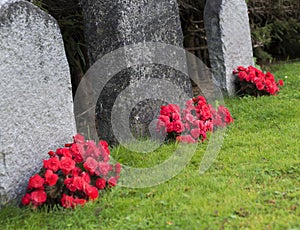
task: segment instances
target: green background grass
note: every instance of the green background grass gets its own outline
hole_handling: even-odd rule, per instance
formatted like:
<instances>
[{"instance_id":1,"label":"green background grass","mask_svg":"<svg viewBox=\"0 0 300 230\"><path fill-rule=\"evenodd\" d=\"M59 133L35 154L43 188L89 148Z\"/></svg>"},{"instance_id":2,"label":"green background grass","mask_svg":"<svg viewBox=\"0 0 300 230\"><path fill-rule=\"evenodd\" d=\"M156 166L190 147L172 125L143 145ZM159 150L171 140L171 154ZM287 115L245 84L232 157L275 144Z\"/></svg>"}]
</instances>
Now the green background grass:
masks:
<instances>
[{"instance_id":1,"label":"green background grass","mask_svg":"<svg viewBox=\"0 0 300 230\"><path fill-rule=\"evenodd\" d=\"M204 175L199 175L199 166L207 144L199 145L196 154L180 174L167 182L154 187L139 189L116 187L107 193L100 194L101 198L95 202L87 204L84 208L80 207L74 210L64 210L59 208L48 212L43 209L33 211L27 208L20 208L13 206L8 206L0 210L0 229L300 229L300 109L300 63L272 65L272 71L276 77L284 79L285 84L278 96L262 97L257 98L249 97L228 99L224 100L236 121L227 129L222 149L214 163ZM118 160L131 166L140 167L151 166L161 162L169 156L176 147L172 144L161 147L151 155L133 153L122 147L112 149L112 155Z\"/></svg>"}]
</instances>

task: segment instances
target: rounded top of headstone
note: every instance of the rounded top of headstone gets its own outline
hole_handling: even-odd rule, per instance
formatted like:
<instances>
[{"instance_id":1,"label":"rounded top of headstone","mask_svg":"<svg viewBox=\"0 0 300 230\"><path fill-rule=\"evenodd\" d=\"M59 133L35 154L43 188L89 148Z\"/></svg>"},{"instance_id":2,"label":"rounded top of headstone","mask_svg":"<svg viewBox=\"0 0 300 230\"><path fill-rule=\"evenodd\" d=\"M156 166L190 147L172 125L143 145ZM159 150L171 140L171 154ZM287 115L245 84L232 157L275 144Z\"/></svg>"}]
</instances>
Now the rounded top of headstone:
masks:
<instances>
[{"instance_id":1,"label":"rounded top of headstone","mask_svg":"<svg viewBox=\"0 0 300 230\"><path fill-rule=\"evenodd\" d=\"M18 1L20 0L0 0L0 7L5 4L13 3Z\"/></svg>"}]
</instances>

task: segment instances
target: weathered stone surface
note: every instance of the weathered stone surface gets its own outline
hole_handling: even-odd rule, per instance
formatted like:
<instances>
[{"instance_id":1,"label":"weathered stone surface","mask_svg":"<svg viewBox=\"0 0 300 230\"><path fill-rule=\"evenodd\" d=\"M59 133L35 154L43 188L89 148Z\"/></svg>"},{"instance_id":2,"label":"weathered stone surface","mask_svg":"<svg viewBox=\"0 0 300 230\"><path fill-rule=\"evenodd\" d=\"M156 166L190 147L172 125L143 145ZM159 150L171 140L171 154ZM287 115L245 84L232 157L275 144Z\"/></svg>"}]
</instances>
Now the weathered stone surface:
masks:
<instances>
[{"instance_id":1,"label":"weathered stone surface","mask_svg":"<svg viewBox=\"0 0 300 230\"><path fill-rule=\"evenodd\" d=\"M230 95L234 95L235 91L234 79L231 72L239 65L245 65L243 66L253 65L253 55L249 22L247 7L245 0L211 0L206 3L204 15L205 27L206 32L212 71L215 78L224 92Z\"/></svg>"},{"instance_id":2,"label":"weathered stone surface","mask_svg":"<svg viewBox=\"0 0 300 230\"><path fill-rule=\"evenodd\" d=\"M42 165L42 160L47 158L48 150L54 150L71 140L76 131L73 109L72 95L69 69L64 50L62 38L56 21L47 14L28 2L22 1L12 3L7 1L0 6L0 107L0 205L15 198L19 198L25 191L29 177L38 172Z\"/></svg>"},{"instance_id":3,"label":"weathered stone surface","mask_svg":"<svg viewBox=\"0 0 300 230\"><path fill-rule=\"evenodd\" d=\"M129 45L148 42L160 42L182 47L183 37L179 17L178 6L175 0L119 0L113 1L91 0L81 0L84 12L86 29L85 35L88 45L88 49L90 64L94 63L105 55L119 48ZM151 61L155 62L155 56L150 49L144 49L137 53L133 53L128 46L123 51L124 61L129 68L125 69L111 78L104 89L101 93L98 101L96 110L98 130L101 138L106 140L113 144L117 142L112 131L111 118L111 111L117 97L127 88L134 87L138 89L142 82L150 82L153 78L164 79L168 79L175 84L181 87L183 92L191 96L191 87L189 77L167 66L151 64ZM158 112L162 102L154 99L162 97L156 89L159 85L150 85L142 89L144 95L148 95L149 100L143 100L140 93L132 91L131 95L127 94L126 98L122 98L124 104L119 107L118 111L121 113L128 109L127 102L139 99L140 102L132 110L130 121L131 126L130 130L138 136L143 136L148 135L148 126ZM130 65L141 58L148 61L147 65L132 66ZM175 98L181 95L174 95Z\"/></svg>"}]
</instances>

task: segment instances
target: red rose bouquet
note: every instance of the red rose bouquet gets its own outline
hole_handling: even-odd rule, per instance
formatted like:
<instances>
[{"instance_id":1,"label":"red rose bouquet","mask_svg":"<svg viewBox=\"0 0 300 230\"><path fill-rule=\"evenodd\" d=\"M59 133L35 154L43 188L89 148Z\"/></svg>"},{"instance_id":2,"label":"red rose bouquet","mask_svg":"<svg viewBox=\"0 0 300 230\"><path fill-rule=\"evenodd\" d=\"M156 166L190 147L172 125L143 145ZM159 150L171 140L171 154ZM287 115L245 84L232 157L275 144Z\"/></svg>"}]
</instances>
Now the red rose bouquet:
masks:
<instances>
[{"instance_id":1,"label":"red rose bouquet","mask_svg":"<svg viewBox=\"0 0 300 230\"><path fill-rule=\"evenodd\" d=\"M237 94L241 96L248 95L254 96L269 95L276 95L279 91L279 86L283 86L284 83L283 80L278 80L280 81L276 82L274 77L269 71L265 74L260 70L252 66L250 66L246 68L242 66L238 66L236 70L233 71L233 74L238 77L237 78L236 82L237 88Z\"/></svg>"},{"instance_id":2,"label":"red rose bouquet","mask_svg":"<svg viewBox=\"0 0 300 230\"><path fill-rule=\"evenodd\" d=\"M179 106L174 104L170 104L161 107L160 114L158 118L157 127L157 131L161 132L165 135L167 140L175 140L180 142L189 143L195 143L200 140L203 142L207 137L206 133L214 130L221 127L224 127L228 124L232 123L233 119L228 109L223 106L219 106L217 110L214 109L212 105L208 104L205 98L201 96L197 96L187 101L185 105L185 109L181 111Z\"/></svg>"},{"instance_id":3,"label":"red rose bouquet","mask_svg":"<svg viewBox=\"0 0 300 230\"><path fill-rule=\"evenodd\" d=\"M57 149L56 152L51 151L49 152L50 158L43 161L43 166L39 173L31 177L28 182L27 193L22 197L22 205L30 205L35 208L44 205L54 205L58 204L66 208L73 208L77 205L84 205L87 201L97 199L99 195L99 190L112 187L116 185L118 180L121 169L121 165L118 163L114 165L108 163L110 156L108 145L105 141L101 141L96 145L94 141L85 141L84 137L79 134L74 136L74 143L66 144L64 148Z\"/></svg>"}]
</instances>

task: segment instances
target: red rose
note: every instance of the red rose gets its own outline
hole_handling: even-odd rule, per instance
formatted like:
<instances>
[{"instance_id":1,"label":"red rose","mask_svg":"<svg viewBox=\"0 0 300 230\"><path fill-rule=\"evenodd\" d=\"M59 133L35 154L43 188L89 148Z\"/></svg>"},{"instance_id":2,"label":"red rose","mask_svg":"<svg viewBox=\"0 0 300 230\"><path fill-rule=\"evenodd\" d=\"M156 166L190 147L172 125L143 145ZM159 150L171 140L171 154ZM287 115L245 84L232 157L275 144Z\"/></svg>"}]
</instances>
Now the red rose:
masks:
<instances>
[{"instance_id":1,"label":"red rose","mask_svg":"<svg viewBox=\"0 0 300 230\"><path fill-rule=\"evenodd\" d=\"M206 106L202 106L201 110L201 114L200 119L204 121L210 119L211 119L211 114L210 109L208 105L204 105Z\"/></svg>"},{"instance_id":2,"label":"red rose","mask_svg":"<svg viewBox=\"0 0 300 230\"><path fill-rule=\"evenodd\" d=\"M166 125L163 121L159 120L157 120L156 127L156 131L159 132L161 132L164 136L167 131L166 126Z\"/></svg>"},{"instance_id":3,"label":"red rose","mask_svg":"<svg viewBox=\"0 0 300 230\"><path fill-rule=\"evenodd\" d=\"M86 183L83 179L84 178L78 177L74 177L73 184L77 190L82 191L84 186Z\"/></svg>"},{"instance_id":4,"label":"red rose","mask_svg":"<svg viewBox=\"0 0 300 230\"><path fill-rule=\"evenodd\" d=\"M94 200L98 198L98 191L96 187L92 186L87 184L84 188L84 193L90 198L88 199Z\"/></svg>"},{"instance_id":5,"label":"red rose","mask_svg":"<svg viewBox=\"0 0 300 230\"><path fill-rule=\"evenodd\" d=\"M239 71L246 71L246 68L242 66L238 66L237 69Z\"/></svg>"},{"instance_id":6,"label":"red rose","mask_svg":"<svg viewBox=\"0 0 300 230\"><path fill-rule=\"evenodd\" d=\"M180 114L180 107L178 105L174 104L169 104L168 106L171 112L174 113Z\"/></svg>"},{"instance_id":7,"label":"red rose","mask_svg":"<svg viewBox=\"0 0 300 230\"><path fill-rule=\"evenodd\" d=\"M109 146L107 142L103 140L100 140L99 144L98 145L99 147L100 145L109 156L110 154Z\"/></svg>"},{"instance_id":8,"label":"red rose","mask_svg":"<svg viewBox=\"0 0 300 230\"><path fill-rule=\"evenodd\" d=\"M201 137L202 136L201 140L202 142L206 140L207 136L206 137L206 132L202 131L200 133Z\"/></svg>"},{"instance_id":9,"label":"red rose","mask_svg":"<svg viewBox=\"0 0 300 230\"><path fill-rule=\"evenodd\" d=\"M246 81L251 82L253 82L253 80L256 76L255 73L251 73L247 76L246 77Z\"/></svg>"},{"instance_id":10,"label":"red rose","mask_svg":"<svg viewBox=\"0 0 300 230\"><path fill-rule=\"evenodd\" d=\"M258 90L263 90L264 89L264 85L260 82L258 82L257 81L256 86Z\"/></svg>"},{"instance_id":11,"label":"red rose","mask_svg":"<svg viewBox=\"0 0 300 230\"><path fill-rule=\"evenodd\" d=\"M65 175L69 174L75 167L75 161L68 157L62 157L60 162L60 166L62 171Z\"/></svg>"},{"instance_id":12,"label":"red rose","mask_svg":"<svg viewBox=\"0 0 300 230\"><path fill-rule=\"evenodd\" d=\"M46 170L45 177L45 184L49 185L50 186L54 186L56 183L58 179L58 175L53 173L53 171L51 170Z\"/></svg>"},{"instance_id":13,"label":"red rose","mask_svg":"<svg viewBox=\"0 0 300 230\"><path fill-rule=\"evenodd\" d=\"M75 198L73 201L75 205L81 205L83 207L86 202L86 200L84 199Z\"/></svg>"},{"instance_id":14,"label":"red rose","mask_svg":"<svg viewBox=\"0 0 300 230\"><path fill-rule=\"evenodd\" d=\"M239 72L238 75L238 77L241 81L245 79L248 75L244 72Z\"/></svg>"},{"instance_id":15,"label":"red rose","mask_svg":"<svg viewBox=\"0 0 300 230\"><path fill-rule=\"evenodd\" d=\"M26 193L22 198L21 202L22 202L23 205L29 205L31 200L31 195L28 193Z\"/></svg>"},{"instance_id":16,"label":"red rose","mask_svg":"<svg viewBox=\"0 0 300 230\"><path fill-rule=\"evenodd\" d=\"M58 158L57 157L53 157L48 160L45 160L43 161L44 165L42 166L46 169L49 169L53 171L54 172L58 171L60 167L60 163Z\"/></svg>"},{"instance_id":17,"label":"red rose","mask_svg":"<svg viewBox=\"0 0 300 230\"><path fill-rule=\"evenodd\" d=\"M191 133L191 135L194 139L198 139L200 135L200 129L198 128L194 128L196 129L192 129L190 133Z\"/></svg>"},{"instance_id":18,"label":"red rose","mask_svg":"<svg viewBox=\"0 0 300 230\"><path fill-rule=\"evenodd\" d=\"M269 72L267 72L265 76L267 77L265 78L267 78L271 81L275 81L274 75L273 75Z\"/></svg>"},{"instance_id":19,"label":"red rose","mask_svg":"<svg viewBox=\"0 0 300 230\"><path fill-rule=\"evenodd\" d=\"M87 147L86 152L85 158L90 157L94 157L92 158L97 159L100 155L101 153L99 149L96 145L94 141L87 141L86 144Z\"/></svg>"},{"instance_id":20,"label":"red rose","mask_svg":"<svg viewBox=\"0 0 300 230\"><path fill-rule=\"evenodd\" d=\"M171 122L167 124L166 129L167 127L167 132L169 133L174 131L174 129L173 122Z\"/></svg>"},{"instance_id":21,"label":"red rose","mask_svg":"<svg viewBox=\"0 0 300 230\"><path fill-rule=\"evenodd\" d=\"M170 123L170 118L169 117L164 115L160 115L158 118L159 120L166 124Z\"/></svg>"},{"instance_id":22,"label":"red rose","mask_svg":"<svg viewBox=\"0 0 300 230\"><path fill-rule=\"evenodd\" d=\"M218 127L223 127L223 123L221 117L218 115L216 115L213 119L213 126Z\"/></svg>"},{"instance_id":23,"label":"red rose","mask_svg":"<svg viewBox=\"0 0 300 230\"><path fill-rule=\"evenodd\" d=\"M109 177L108 184L113 187L116 186L117 182L117 179L115 177L111 177L110 179Z\"/></svg>"},{"instance_id":24,"label":"red rose","mask_svg":"<svg viewBox=\"0 0 300 230\"><path fill-rule=\"evenodd\" d=\"M29 181L28 185L28 189L44 189L43 184L44 186L44 181L45 181L40 175L36 174L30 178Z\"/></svg>"},{"instance_id":25,"label":"red rose","mask_svg":"<svg viewBox=\"0 0 300 230\"><path fill-rule=\"evenodd\" d=\"M106 186L106 180L103 178L98 178L95 183L96 187L101 190L105 188Z\"/></svg>"},{"instance_id":26,"label":"red rose","mask_svg":"<svg viewBox=\"0 0 300 230\"><path fill-rule=\"evenodd\" d=\"M169 117L171 113L171 111L169 107L170 106L161 106L160 115L168 116Z\"/></svg>"},{"instance_id":27,"label":"red rose","mask_svg":"<svg viewBox=\"0 0 300 230\"><path fill-rule=\"evenodd\" d=\"M94 174L98 166L98 162L93 158L92 157L88 157L86 161L83 165L86 170L92 175Z\"/></svg>"},{"instance_id":28,"label":"red rose","mask_svg":"<svg viewBox=\"0 0 300 230\"><path fill-rule=\"evenodd\" d=\"M68 208L74 208L75 204L74 203L74 198L71 196L69 196L65 194L64 193L61 199L61 203L63 207Z\"/></svg>"},{"instance_id":29,"label":"red rose","mask_svg":"<svg viewBox=\"0 0 300 230\"><path fill-rule=\"evenodd\" d=\"M196 140L189 135L180 135L182 136L179 136L175 139L179 142L186 143L195 143L198 141Z\"/></svg>"},{"instance_id":30,"label":"red rose","mask_svg":"<svg viewBox=\"0 0 300 230\"><path fill-rule=\"evenodd\" d=\"M67 184L67 186L66 186L71 192L75 192L77 189L75 185L74 183L73 185L74 178L72 178L72 183Z\"/></svg>"},{"instance_id":31,"label":"red rose","mask_svg":"<svg viewBox=\"0 0 300 230\"><path fill-rule=\"evenodd\" d=\"M196 120L194 116L190 113L186 113L184 117L185 120L193 124Z\"/></svg>"},{"instance_id":32,"label":"red rose","mask_svg":"<svg viewBox=\"0 0 300 230\"><path fill-rule=\"evenodd\" d=\"M86 155L85 144L80 144L76 143L76 144L78 151L78 155L80 155L83 160L81 162L87 158Z\"/></svg>"},{"instance_id":33,"label":"red rose","mask_svg":"<svg viewBox=\"0 0 300 230\"><path fill-rule=\"evenodd\" d=\"M198 96L197 99L197 105L199 105L201 107L207 104L207 102L205 98L206 97L200 96Z\"/></svg>"},{"instance_id":34,"label":"red rose","mask_svg":"<svg viewBox=\"0 0 300 230\"><path fill-rule=\"evenodd\" d=\"M107 152L103 151L101 155L102 161L104 162L108 162L110 158L110 156Z\"/></svg>"},{"instance_id":35,"label":"red rose","mask_svg":"<svg viewBox=\"0 0 300 230\"><path fill-rule=\"evenodd\" d=\"M68 186L69 185L73 183L73 177L69 178L67 178L64 180L64 184Z\"/></svg>"},{"instance_id":36,"label":"red rose","mask_svg":"<svg viewBox=\"0 0 300 230\"><path fill-rule=\"evenodd\" d=\"M284 85L284 81L280 79L278 84L281 86L283 86Z\"/></svg>"},{"instance_id":37,"label":"red rose","mask_svg":"<svg viewBox=\"0 0 300 230\"><path fill-rule=\"evenodd\" d=\"M173 128L176 133L182 133L184 130L184 126L182 122L178 120L174 122L173 123Z\"/></svg>"},{"instance_id":38,"label":"red rose","mask_svg":"<svg viewBox=\"0 0 300 230\"><path fill-rule=\"evenodd\" d=\"M72 154L73 158L76 163L80 163L83 162L83 158L80 152L79 151L78 147L76 143L74 143L70 148L70 150Z\"/></svg>"},{"instance_id":39,"label":"red rose","mask_svg":"<svg viewBox=\"0 0 300 230\"><path fill-rule=\"evenodd\" d=\"M50 151L49 150L48 155L52 157L55 156L55 152L54 151Z\"/></svg>"},{"instance_id":40,"label":"red rose","mask_svg":"<svg viewBox=\"0 0 300 230\"><path fill-rule=\"evenodd\" d=\"M194 108L194 100L192 99L188 100L187 100L185 104L187 110L193 110Z\"/></svg>"},{"instance_id":41,"label":"red rose","mask_svg":"<svg viewBox=\"0 0 300 230\"><path fill-rule=\"evenodd\" d=\"M76 134L73 138L73 139L75 143L84 144L85 143L85 139L84 136L80 135L81 134Z\"/></svg>"},{"instance_id":42,"label":"red rose","mask_svg":"<svg viewBox=\"0 0 300 230\"><path fill-rule=\"evenodd\" d=\"M45 201L46 203L47 196L45 192L46 191L40 190L36 190L31 193L31 200L32 204L36 207L42 205Z\"/></svg>"},{"instance_id":43,"label":"red rose","mask_svg":"<svg viewBox=\"0 0 300 230\"><path fill-rule=\"evenodd\" d=\"M185 126L185 130L189 131L191 128L188 122L187 122L183 125Z\"/></svg>"},{"instance_id":44,"label":"red rose","mask_svg":"<svg viewBox=\"0 0 300 230\"><path fill-rule=\"evenodd\" d=\"M75 176L73 177L78 176L82 173L82 170L80 168L76 167L72 170L72 176Z\"/></svg>"},{"instance_id":45,"label":"red rose","mask_svg":"<svg viewBox=\"0 0 300 230\"><path fill-rule=\"evenodd\" d=\"M121 171L121 167L122 167L120 163L116 163L115 167L115 171L118 175Z\"/></svg>"},{"instance_id":46,"label":"red rose","mask_svg":"<svg viewBox=\"0 0 300 230\"><path fill-rule=\"evenodd\" d=\"M84 181L89 184L91 180L89 174L85 172L82 172L81 176Z\"/></svg>"},{"instance_id":47,"label":"red rose","mask_svg":"<svg viewBox=\"0 0 300 230\"><path fill-rule=\"evenodd\" d=\"M180 114L176 113L172 113L171 117L173 122L174 121L180 120Z\"/></svg>"},{"instance_id":48,"label":"red rose","mask_svg":"<svg viewBox=\"0 0 300 230\"><path fill-rule=\"evenodd\" d=\"M100 176L100 175L104 177L107 175L110 170L112 170L112 166L109 164L105 162L99 162L98 164L98 168L96 174L96 175Z\"/></svg>"},{"instance_id":49,"label":"red rose","mask_svg":"<svg viewBox=\"0 0 300 230\"><path fill-rule=\"evenodd\" d=\"M66 148L60 148L56 150L56 154L62 157L65 157L72 158L72 154L70 149Z\"/></svg>"}]
</instances>

